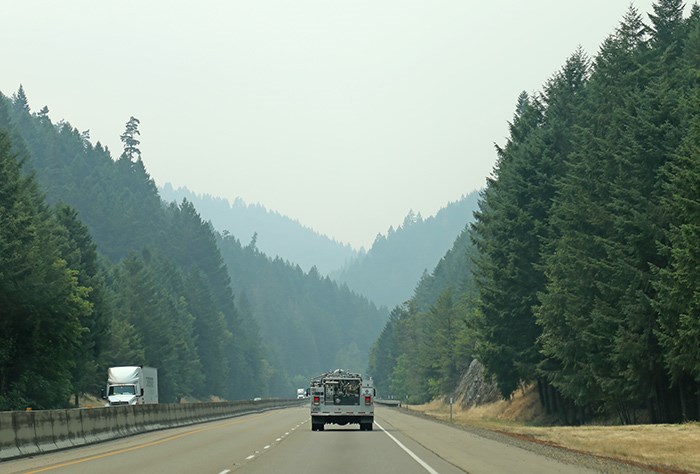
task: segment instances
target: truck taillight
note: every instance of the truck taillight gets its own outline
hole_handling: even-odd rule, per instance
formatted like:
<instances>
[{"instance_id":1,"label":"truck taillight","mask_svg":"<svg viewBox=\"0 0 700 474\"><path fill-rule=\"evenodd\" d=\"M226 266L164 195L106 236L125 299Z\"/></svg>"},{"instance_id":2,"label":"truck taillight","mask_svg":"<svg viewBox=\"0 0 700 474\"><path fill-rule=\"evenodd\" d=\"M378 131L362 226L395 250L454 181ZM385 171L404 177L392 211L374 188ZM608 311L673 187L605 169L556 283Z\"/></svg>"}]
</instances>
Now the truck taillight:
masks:
<instances>
[{"instance_id":1,"label":"truck taillight","mask_svg":"<svg viewBox=\"0 0 700 474\"><path fill-rule=\"evenodd\" d=\"M371 403L371 396L365 396L365 405L370 405Z\"/></svg>"},{"instance_id":2,"label":"truck taillight","mask_svg":"<svg viewBox=\"0 0 700 474\"><path fill-rule=\"evenodd\" d=\"M318 396L314 396L313 399L313 404L315 405L319 405L320 403L320 397Z\"/></svg>"}]
</instances>

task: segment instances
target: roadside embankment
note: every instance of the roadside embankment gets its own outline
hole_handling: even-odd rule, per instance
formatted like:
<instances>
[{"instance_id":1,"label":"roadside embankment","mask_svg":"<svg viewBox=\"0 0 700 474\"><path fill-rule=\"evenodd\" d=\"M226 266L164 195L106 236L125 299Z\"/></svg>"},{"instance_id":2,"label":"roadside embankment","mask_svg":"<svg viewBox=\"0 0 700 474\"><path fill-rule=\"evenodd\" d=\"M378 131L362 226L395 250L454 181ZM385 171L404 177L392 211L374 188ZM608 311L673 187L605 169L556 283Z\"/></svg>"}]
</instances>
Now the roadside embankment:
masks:
<instances>
[{"instance_id":1,"label":"roadside embankment","mask_svg":"<svg viewBox=\"0 0 700 474\"><path fill-rule=\"evenodd\" d=\"M464 408L456 402L452 408L452 423L462 426L478 428L537 443L623 462L664 473L700 473L700 423L688 423L676 425L637 425L615 426L589 425L575 427L553 426L533 426L544 421L535 390L528 389L518 393L509 401L501 400L480 406ZM450 418L450 405L442 400L423 405L403 405L403 408L449 422Z\"/></svg>"}]
</instances>

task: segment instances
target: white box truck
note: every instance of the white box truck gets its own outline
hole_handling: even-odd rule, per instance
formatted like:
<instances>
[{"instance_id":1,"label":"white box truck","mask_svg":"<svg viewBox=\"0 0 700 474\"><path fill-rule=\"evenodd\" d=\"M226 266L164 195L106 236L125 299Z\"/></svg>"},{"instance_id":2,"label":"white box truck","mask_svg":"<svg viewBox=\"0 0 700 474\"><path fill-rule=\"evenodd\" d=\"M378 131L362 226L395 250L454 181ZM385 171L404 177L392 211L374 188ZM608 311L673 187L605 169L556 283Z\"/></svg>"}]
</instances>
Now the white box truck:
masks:
<instances>
[{"instance_id":1,"label":"white box truck","mask_svg":"<svg viewBox=\"0 0 700 474\"><path fill-rule=\"evenodd\" d=\"M141 366L123 366L121 367L112 367L108 369L108 380L106 390L103 396L108 402L106 406L137 405L138 404L158 404L158 381L156 368Z\"/></svg>"}]
</instances>

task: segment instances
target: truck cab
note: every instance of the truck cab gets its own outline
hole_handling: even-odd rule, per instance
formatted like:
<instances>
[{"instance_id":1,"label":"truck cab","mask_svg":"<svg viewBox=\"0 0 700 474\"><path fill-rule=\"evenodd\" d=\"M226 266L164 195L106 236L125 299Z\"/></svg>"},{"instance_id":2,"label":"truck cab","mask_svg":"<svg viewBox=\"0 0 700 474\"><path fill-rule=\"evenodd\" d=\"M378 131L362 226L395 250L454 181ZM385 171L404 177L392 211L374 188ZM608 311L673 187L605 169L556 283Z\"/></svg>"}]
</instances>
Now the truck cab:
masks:
<instances>
[{"instance_id":1,"label":"truck cab","mask_svg":"<svg viewBox=\"0 0 700 474\"><path fill-rule=\"evenodd\" d=\"M126 385L109 385L107 391L106 398L108 401L110 406L129 405L133 405L138 403L136 384L128 384ZM140 389L139 394L140 396Z\"/></svg>"}]
</instances>

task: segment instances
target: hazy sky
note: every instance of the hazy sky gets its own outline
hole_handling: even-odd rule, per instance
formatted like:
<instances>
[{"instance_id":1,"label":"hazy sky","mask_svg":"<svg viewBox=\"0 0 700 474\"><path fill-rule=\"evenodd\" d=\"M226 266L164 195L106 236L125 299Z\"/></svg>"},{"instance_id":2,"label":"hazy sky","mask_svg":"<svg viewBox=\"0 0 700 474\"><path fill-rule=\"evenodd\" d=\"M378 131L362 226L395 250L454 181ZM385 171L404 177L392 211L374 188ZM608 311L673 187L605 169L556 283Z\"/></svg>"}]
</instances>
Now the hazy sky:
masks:
<instances>
[{"instance_id":1,"label":"hazy sky","mask_svg":"<svg viewBox=\"0 0 700 474\"><path fill-rule=\"evenodd\" d=\"M482 187L495 162L493 143L503 144L519 92L537 92L579 45L594 56L605 37L612 33L631 3L646 16L653 0L420 0L205 0L189 1L1 0L3 21L0 30L0 91L9 97L23 83L33 112L48 104L53 122L65 119L81 131L89 128L92 142L101 141L117 158L122 148L119 138L130 115L141 120L141 151L146 168L159 186L167 182L199 192L260 203L340 241L368 247L377 234L401 223L410 208L426 217L465 194Z\"/></svg>"}]
</instances>

